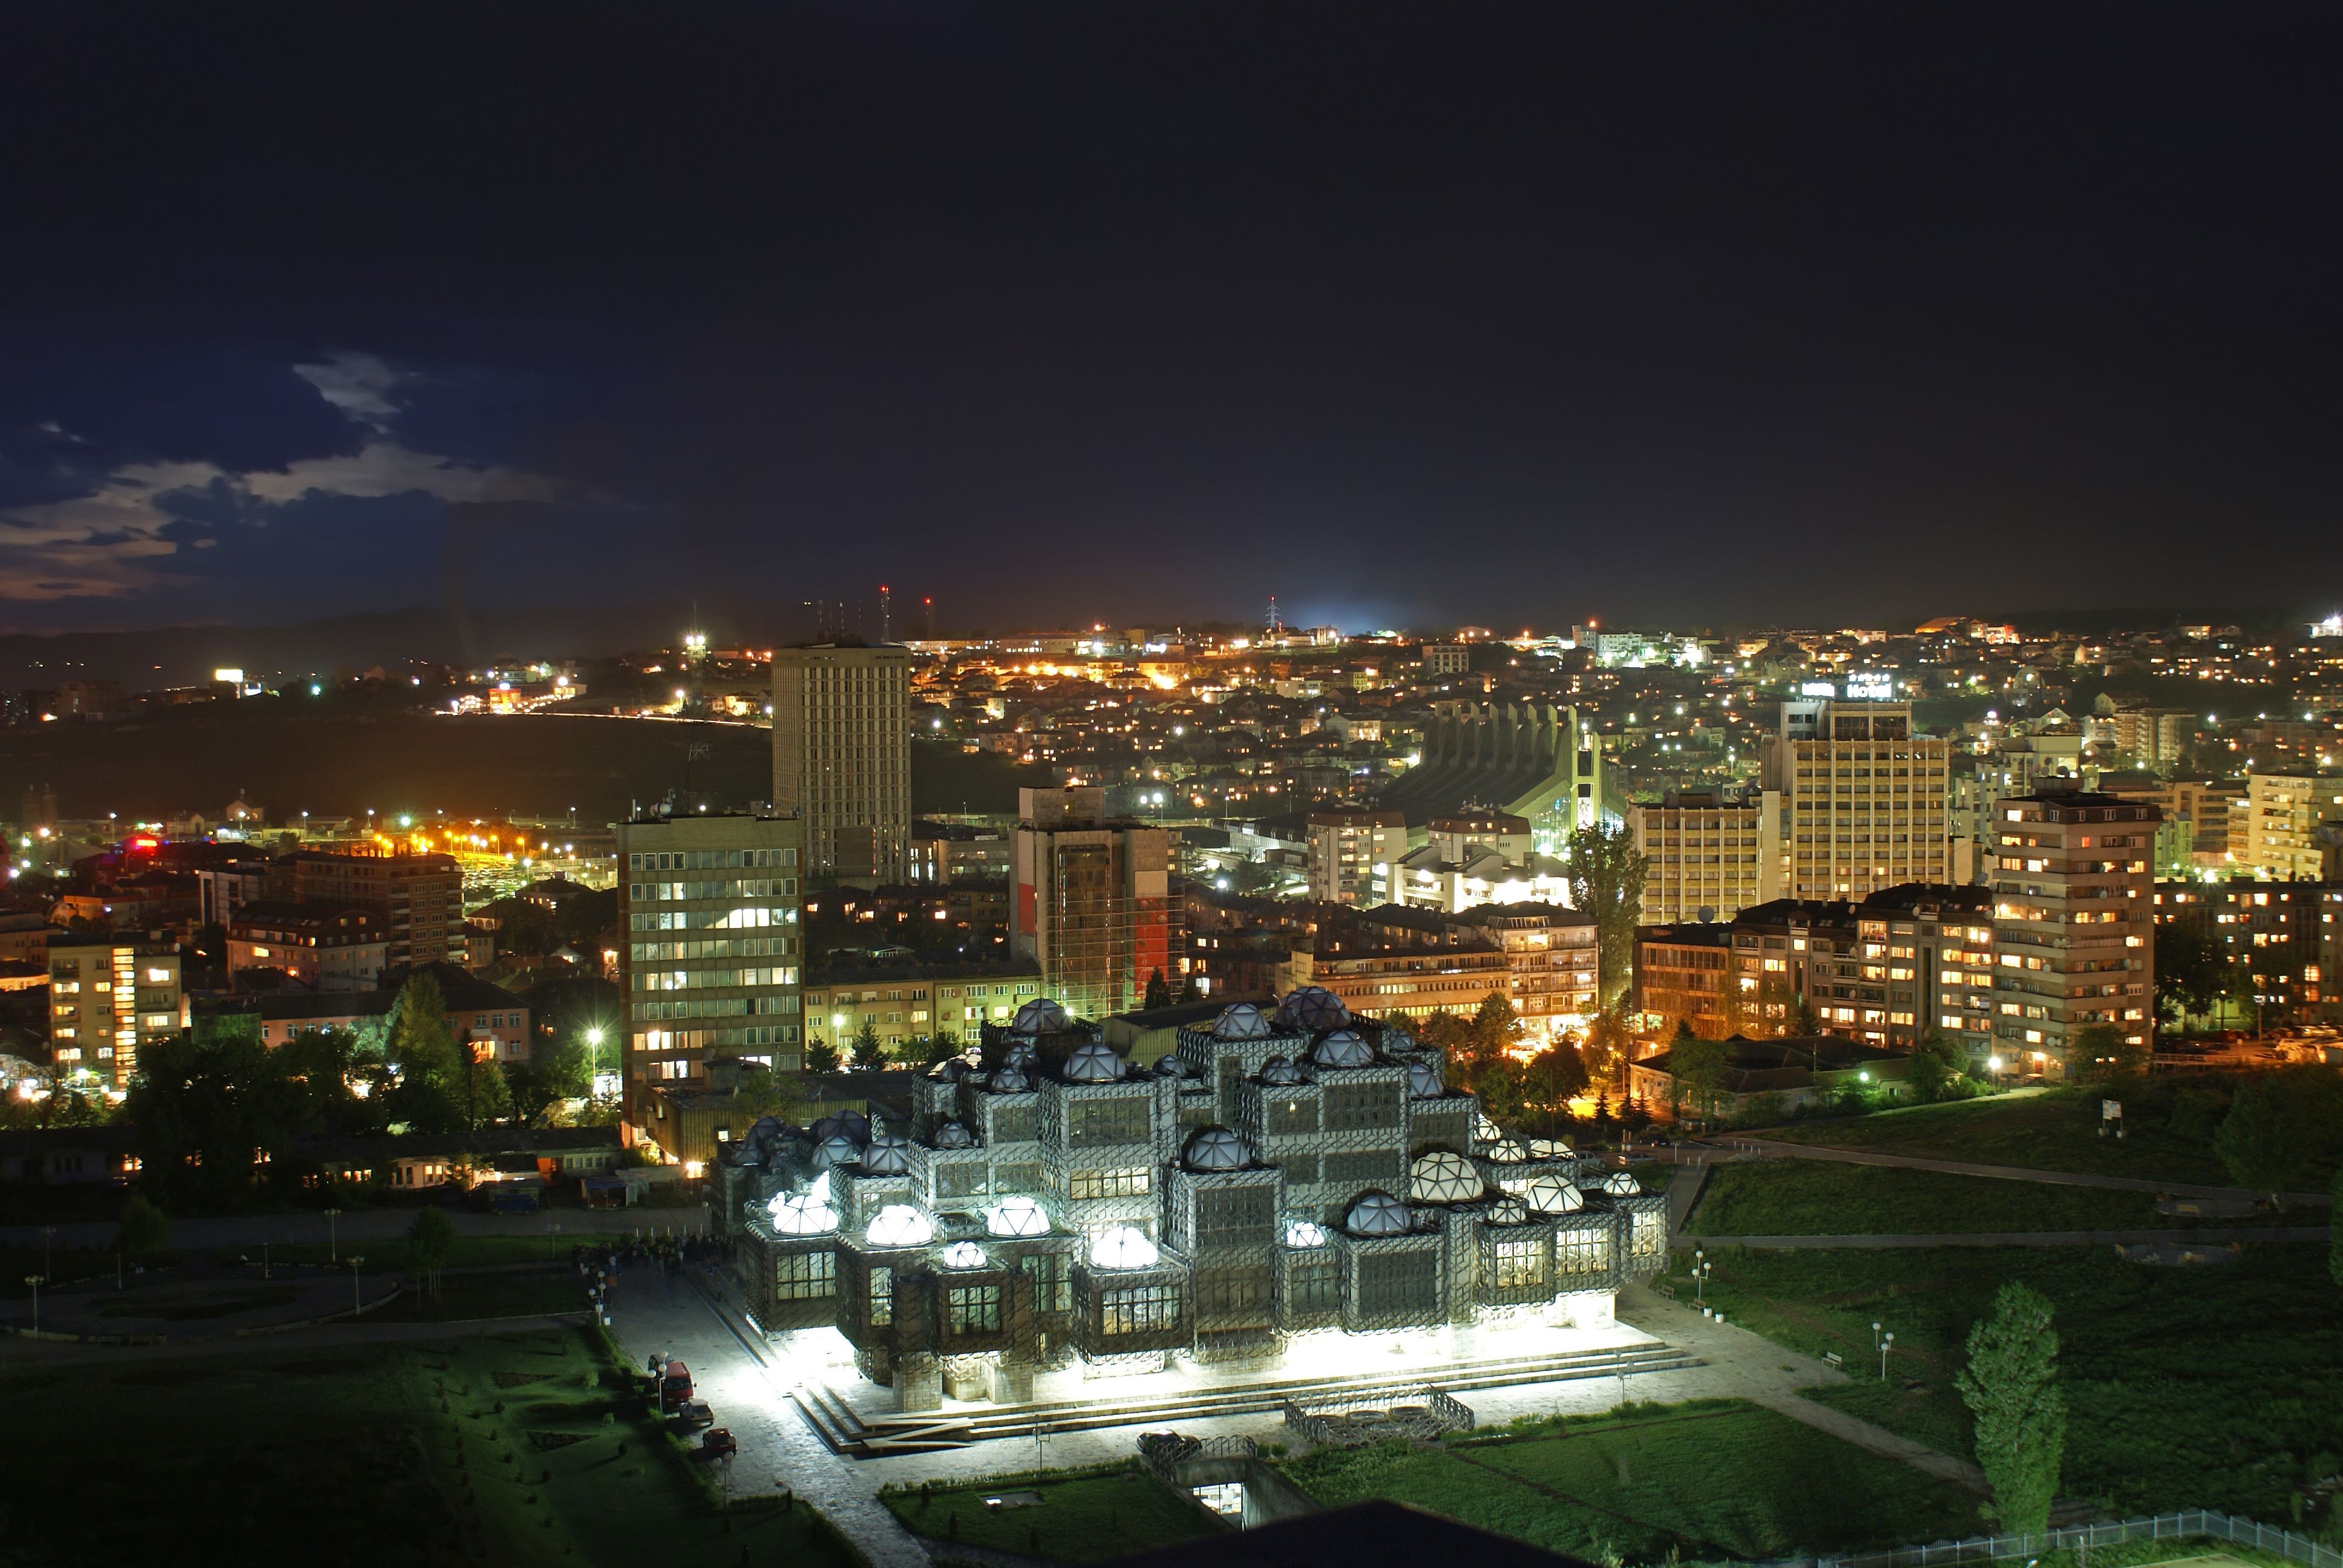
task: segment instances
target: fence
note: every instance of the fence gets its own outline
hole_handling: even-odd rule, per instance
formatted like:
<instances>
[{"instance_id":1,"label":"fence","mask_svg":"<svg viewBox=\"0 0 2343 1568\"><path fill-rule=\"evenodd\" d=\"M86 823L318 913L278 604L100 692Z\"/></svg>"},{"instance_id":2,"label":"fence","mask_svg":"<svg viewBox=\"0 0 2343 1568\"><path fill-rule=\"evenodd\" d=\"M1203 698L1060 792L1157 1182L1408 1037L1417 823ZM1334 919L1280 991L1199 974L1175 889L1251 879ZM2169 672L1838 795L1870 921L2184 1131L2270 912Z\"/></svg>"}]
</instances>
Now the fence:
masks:
<instances>
[{"instance_id":1,"label":"fence","mask_svg":"<svg viewBox=\"0 0 2343 1568\"><path fill-rule=\"evenodd\" d=\"M1246 1459L1256 1457L1259 1446L1253 1438L1241 1434L1201 1439L1174 1432L1150 1432L1138 1439L1138 1450L1144 1466L1160 1480L1178 1490L1183 1486L1179 1475L1179 1464L1192 1460L1229 1458Z\"/></svg>"},{"instance_id":2,"label":"fence","mask_svg":"<svg viewBox=\"0 0 2343 1568\"><path fill-rule=\"evenodd\" d=\"M2281 1555L2312 1568L2343 1568L2343 1550L2277 1527L2207 1511L2196 1511L2013 1535L1985 1536L1871 1553L1803 1560L1817 1568L1940 1568L1944 1565L1993 1560L2020 1561L2065 1549L2087 1555L2088 1549L2146 1539L2213 1538L2247 1545Z\"/></svg>"},{"instance_id":3,"label":"fence","mask_svg":"<svg viewBox=\"0 0 2343 1568\"><path fill-rule=\"evenodd\" d=\"M1306 1405L1289 1399L1282 1406L1286 1426L1314 1445L1339 1447L1362 1445L1393 1436L1432 1439L1447 1431L1471 1431L1478 1422L1472 1409L1438 1388L1427 1385L1331 1399L1309 1399Z\"/></svg>"}]
</instances>

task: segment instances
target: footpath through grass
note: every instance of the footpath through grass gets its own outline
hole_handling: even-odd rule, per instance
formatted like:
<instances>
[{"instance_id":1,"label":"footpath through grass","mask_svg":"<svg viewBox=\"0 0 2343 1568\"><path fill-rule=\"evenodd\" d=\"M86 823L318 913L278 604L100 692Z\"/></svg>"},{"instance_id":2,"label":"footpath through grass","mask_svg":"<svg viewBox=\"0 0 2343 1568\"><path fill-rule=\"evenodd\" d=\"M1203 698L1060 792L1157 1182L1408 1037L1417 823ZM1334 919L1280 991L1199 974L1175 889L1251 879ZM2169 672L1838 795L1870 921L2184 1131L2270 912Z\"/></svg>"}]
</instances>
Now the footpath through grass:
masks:
<instances>
[{"instance_id":1,"label":"footpath through grass","mask_svg":"<svg viewBox=\"0 0 2343 1568\"><path fill-rule=\"evenodd\" d=\"M2343 1451L2343 1293L2328 1275L2324 1247L2249 1243L2237 1264L2166 1269L2126 1263L2109 1248L1713 1252L1707 1299L1735 1322L1809 1354L1840 1353L1853 1382L1809 1396L1960 1457L1973 1457L1968 1413L1950 1382L1965 1358L1966 1336L2006 1280L2023 1280L2054 1302L2070 1419L2062 1494L2097 1500L2125 1515L2202 1507L2287 1523L2305 1484L2335 1472ZM1873 1322L1896 1334L1886 1382L1879 1382Z\"/></svg>"},{"instance_id":2,"label":"footpath through grass","mask_svg":"<svg viewBox=\"0 0 2343 1568\"><path fill-rule=\"evenodd\" d=\"M2126 1104L2127 1134L2123 1139L2099 1135L2102 1094L2097 1091L2060 1088L1806 1121L1757 1131L1757 1135L1827 1147L2201 1185L2232 1186L2232 1180L2212 1150L2211 1139L2227 1105L2227 1087L2217 1079L2184 1083L2156 1081L2113 1095Z\"/></svg>"},{"instance_id":3,"label":"footpath through grass","mask_svg":"<svg viewBox=\"0 0 2343 1568\"><path fill-rule=\"evenodd\" d=\"M1670 1559L1761 1558L1863 1549L1966 1534L1978 1527L1977 1497L1756 1406L1735 1401L1704 1401L1673 1407L1627 1406L1624 1416L1540 1423L1526 1435L1471 1439L1423 1449L1394 1443L1360 1450L1323 1450L1284 1463L1285 1472L1302 1488L1329 1506L1381 1497L1417 1504L1500 1533L1593 1562L1656 1563Z\"/></svg>"},{"instance_id":4,"label":"footpath through grass","mask_svg":"<svg viewBox=\"0 0 2343 1568\"><path fill-rule=\"evenodd\" d=\"M196 1558L251 1564L630 1564L658 1561L801 1564L805 1568L851 1568L856 1555L809 1510L756 1505L720 1510L690 1461L648 1413L624 1372L586 1331L557 1330L421 1344L256 1350L250 1353L59 1366L0 1376L0 1403L38 1422L39 1436L13 1446L10 1497L0 1529L15 1561L66 1566Z\"/></svg>"},{"instance_id":5,"label":"footpath through grass","mask_svg":"<svg viewBox=\"0 0 2343 1568\"><path fill-rule=\"evenodd\" d=\"M1694 1236L1916 1234L2154 1229L2185 1230L2197 1225L2244 1226L2319 1224L2325 1221L2325 1210L2265 1212L2239 1218L2201 1220L2157 1212L2151 1193L2061 1185L1927 1171L1793 1159L1715 1167L1685 1228Z\"/></svg>"},{"instance_id":6,"label":"footpath through grass","mask_svg":"<svg viewBox=\"0 0 2343 1568\"><path fill-rule=\"evenodd\" d=\"M920 1535L1068 1563L1083 1563L1213 1535L1220 1528L1198 1507L1134 1465L1091 1475L889 1493L881 1499L910 1529ZM1015 1499L1018 1505L993 1510L985 1505L987 1497Z\"/></svg>"}]
</instances>

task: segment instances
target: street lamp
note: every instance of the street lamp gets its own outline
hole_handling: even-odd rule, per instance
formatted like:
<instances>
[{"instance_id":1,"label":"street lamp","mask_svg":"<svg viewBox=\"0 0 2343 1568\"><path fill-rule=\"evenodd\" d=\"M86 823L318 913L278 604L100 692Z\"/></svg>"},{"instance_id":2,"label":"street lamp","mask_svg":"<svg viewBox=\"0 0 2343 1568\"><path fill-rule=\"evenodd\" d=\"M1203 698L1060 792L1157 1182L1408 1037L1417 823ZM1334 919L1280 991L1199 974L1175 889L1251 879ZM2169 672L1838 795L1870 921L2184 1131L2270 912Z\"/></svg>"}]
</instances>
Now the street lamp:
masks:
<instances>
[{"instance_id":1,"label":"street lamp","mask_svg":"<svg viewBox=\"0 0 2343 1568\"><path fill-rule=\"evenodd\" d=\"M1881 1342L1881 1336L1882 1324L1878 1322L1875 1322L1871 1324L1875 1336L1875 1350L1878 1348Z\"/></svg>"},{"instance_id":2,"label":"street lamp","mask_svg":"<svg viewBox=\"0 0 2343 1568\"><path fill-rule=\"evenodd\" d=\"M353 1272L353 1290L354 1317L362 1313L362 1302L360 1295L360 1281L359 1269L365 1260L360 1256L354 1255L349 1263Z\"/></svg>"},{"instance_id":3,"label":"street lamp","mask_svg":"<svg viewBox=\"0 0 2343 1568\"><path fill-rule=\"evenodd\" d=\"M1895 1337L1892 1332L1885 1333L1880 1343L1880 1374L1882 1382L1885 1381L1887 1357L1893 1344Z\"/></svg>"},{"instance_id":4,"label":"street lamp","mask_svg":"<svg viewBox=\"0 0 2343 1568\"><path fill-rule=\"evenodd\" d=\"M40 1231L44 1240L44 1278L53 1274L52 1245L56 1231L56 1226L43 1226Z\"/></svg>"},{"instance_id":5,"label":"street lamp","mask_svg":"<svg viewBox=\"0 0 2343 1568\"><path fill-rule=\"evenodd\" d=\"M336 1207L329 1207L324 1211L329 1223L329 1266L337 1265L337 1217L342 1211Z\"/></svg>"},{"instance_id":6,"label":"street lamp","mask_svg":"<svg viewBox=\"0 0 2343 1568\"><path fill-rule=\"evenodd\" d=\"M25 1276L25 1282L32 1289L32 1332L36 1337L38 1333L39 1289L46 1276L41 1274Z\"/></svg>"},{"instance_id":7,"label":"street lamp","mask_svg":"<svg viewBox=\"0 0 2343 1568\"><path fill-rule=\"evenodd\" d=\"M548 1259L554 1257L558 1251L558 1238L562 1227L558 1221L548 1223L546 1228L548 1235Z\"/></svg>"}]
</instances>

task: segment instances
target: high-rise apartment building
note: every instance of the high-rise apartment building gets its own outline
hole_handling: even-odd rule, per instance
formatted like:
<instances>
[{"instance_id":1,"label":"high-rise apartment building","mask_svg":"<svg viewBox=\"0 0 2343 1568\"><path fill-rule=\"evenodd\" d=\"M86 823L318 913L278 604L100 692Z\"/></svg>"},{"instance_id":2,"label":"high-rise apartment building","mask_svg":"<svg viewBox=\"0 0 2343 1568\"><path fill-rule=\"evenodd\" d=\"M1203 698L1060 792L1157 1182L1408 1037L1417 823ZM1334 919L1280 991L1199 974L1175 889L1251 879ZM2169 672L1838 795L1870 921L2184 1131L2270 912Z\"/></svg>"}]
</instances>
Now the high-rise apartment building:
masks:
<instances>
[{"instance_id":1,"label":"high-rise apartment building","mask_svg":"<svg viewBox=\"0 0 2343 1568\"><path fill-rule=\"evenodd\" d=\"M1176 986L1175 911L1168 891L1169 830L1105 816L1102 789L1021 789L1011 904L1011 956L1034 960L1041 976L1041 991L1078 1016L1099 1020L1137 1006L1151 976L1160 970Z\"/></svg>"},{"instance_id":2,"label":"high-rise apartment building","mask_svg":"<svg viewBox=\"0 0 2343 1568\"><path fill-rule=\"evenodd\" d=\"M2316 833L2324 821L2343 820L2343 772L2304 770L2288 773L2247 773L2244 841L2233 832L2228 848L2232 861L2245 869L2278 879L2318 879L2321 875L2322 846Z\"/></svg>"},{"instance_id":3,"label":"high-rise apartment building","mask_svg":"<svg viewBox=\"0 0 2343 1568\"><path fill-rule=\"evenodd\" d=\"M299 851L277 860L270 880L271 896L301 904L361 910L376 917L385 945L385 962L393 973L425 964L463 959L462 876L452 854L381 849L370 844L345 849Z\"/></svg>"},{"instance_id":4,"label":"high-rise apartment building","mask_svg":"<svg viewBox=\"0 0 2343 1568\"><path fill-rule=\"evenodd\" d=\"M1628 807L1627 824L1648 863L1640 920L1653 924L1732 919L1740 910L1783 897L1785 871L1781 834L1782 798L1778 790L1750 791L1735 799L1717 788L1668 791L1658 803L1638 802Z\"/></svg>"},{"instance_id":5,"label":"high-rise apartment building","mask_svg":"<svg viewBox=\"0 0 2343 1568\"><path fill-rule=\"evenodd\" d=\"M86 1071L106 1087L126 1089L136 1070L141 1043L172 1036L186 1026L179 953L176 943L126 937L78 937L58 932L48 942L53 1059L61 1073Z\"/></svg>"},{"instance_id":6,"label":"high-rise apartment building","mask_svg":"<svg viewBox=\"0 0 2343 1568\"><path fill-rule=\"evenodd\" d=\"M1328 809L1311 811L1306 818L1310 898L1327 902L1370 905L1390 900L1390 867L1408 852L1408 834L1404 815L1399 811Z\"/></svg>"},{"instance_id":7,"label":"high-rise apartment building","mask_svg":"<svg viewBox=\"0 0 2343 1568\"><path fill-rule=\"evenodd\" d=\"M1950 862L1946 813L1948 748L1946 740L1916 736L1909 703L1824 699L1786 700L1765 763L1765 788L1780 793L1785 821L1786 896L1803 900L1857 899L1906 882L1946 883Z\"/></svg>"},{"instance_id":8,"label":"high-rise apartment building","mask_svg":"<svg viewBox=\"0 0 2343 1568\"><path fill-rule=\"evenodd\" d=\"M891 883L910 879L910 650L897 645L859 646L832 643L778 649L773 656L773 802L778 811L802 819L806 869L850 879Z\"/></svg>"},{"instance_id":9,"label":"high-rise apartment building","mask_svg":"<svg viewBox=\"0 0 2343 1568\"><path fill-rule=\"evenodd\" d=\"M801 1067L799 879L802 873L802 826L796 819L768 814L647 815L615 826L620 866L620 986L628 1012L620 1066L627 1107L639 1125L647 1090L659 1086L705 1088L710 1058L761 1060L783 1070Z\"/></svg>"},{"instance_id":10,"label":"high-rise apartment building","mask_svg":"<svg viewBox=\"0 0 2343 1568\"><path fill-rule=\"evenodd\" d=\"M2097 1023L2116 1024L2128 1043L2147 1046L2153 1040L2156 806L2096 791L2046 790L2003 802L1993 887L1999 966L1996 994L1996 1036L2006 1062L2037 1067L2068 1061L2075 1034Z\"/></svg>"}]
</instances>

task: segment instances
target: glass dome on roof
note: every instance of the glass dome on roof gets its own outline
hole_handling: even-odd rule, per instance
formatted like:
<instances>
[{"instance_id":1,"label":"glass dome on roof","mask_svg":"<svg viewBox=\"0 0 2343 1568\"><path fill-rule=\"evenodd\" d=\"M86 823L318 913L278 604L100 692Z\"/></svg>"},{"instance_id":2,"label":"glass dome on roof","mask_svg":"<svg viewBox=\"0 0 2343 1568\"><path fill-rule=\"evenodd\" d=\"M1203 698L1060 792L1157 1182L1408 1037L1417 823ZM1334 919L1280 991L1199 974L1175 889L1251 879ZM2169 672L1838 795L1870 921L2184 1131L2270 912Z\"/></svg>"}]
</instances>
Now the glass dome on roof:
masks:
<instances>
[{"instance_id":1,"label":"glass dome on roof","mask_svg":"<svg viewBox=\"0 0 2343 1568\"><path fill-rule=\"evenodd\" d=\"M1251 1003L1238 1002L1223 1010L1213 1023L1211 1032L1213 1038L1222 1040L1247 1040L1266 1038L1274 1032L1271 1022L1259 1007Z\"/></svg>"},{"instance_id":2,"label":"glass dome on roof","mask_svg":"<svg viewBox=\"0 0 2343 1568\"><path fill-rule=\"evenodd\" d=\"M1299 1065L1284 1056L1272 1056L1263 1065L1259 1078L1264 1085L1286 1087L1299 1085L1305 1081L1303 1072Z\"/></svg>"},{"instance_id":3,"label":"glass dome on roof","mask_svg":"<svg viewBox=\"0 0 2343 1568\"><path fill-rule=\"evenodd\" d=\"M1501 1128L1483 1113L1475 1116L1473 1138L1475 1142L1493 1142L1505 1136Z\"/></svg>"},{"instance_id":4,"label":"glass dome on roof","mask_svg":"<svg viewBox=\"0 0 2343 1568\"><path fill-rule=\"evenodd\" d=\"M995 1236L1025 1238L1047 1234L1051 1228L1049 1218L1040 1203L1031 1196L1012 1195L1004 1198L985 1214L987 1232Z\"/></svg>"},{"instance_id":5,"label":"glass dome on roof","mask_svg":"<svg viewBox=\"0 0 2343 1568\"><path fill-rule=\"evenodd\" d=\"M928 1070L928 1075L930 1079L946 1081L956 1081L967 1070L967 1064L961 1057L954 1056L937 1062Z\"/></svg>"},{"instance_id":6,"label":"glass dome on roof","mask_svg":"<svg viewBox=\"0 0 2343 1568\"><path fill-rule=\"evenodd\" d=\"M1407 1233L1413 1229L1413 1217L1407 1205L1389 1194L1375 1190L1361 1194L1353 1202L1345 1215L1344 1227L1353 1234L1364 1237L1389 1236Z\"/></svg>"},{"instance_id":7,"label":"glass dome on roof","mask_svg":"<svg viewBox=\"0 0 2343 1568\"><path fill-rule=\"evenodd\" d=\"M1341 1028L1328 1034L1314 1046L1311 1060L1318 1066L1329 1068L1353 1068L1371 1066L1373 1062L1373 1053L1362 1036L1348 1028Z\"/></svg>"},{"instance_id":8,"label":"glass dome on roof","mask_svg":"<svg viewBox=\"0 0 2343 1568\"><path fill-rule=\"evenodd\" d=\"M933 1237L933 1225L919 1210L910 1206L898 1204L882 1207L866 1228L866 1241L873 1247L892 1248L926 1245Z\"/></svg>"},{"instance_id":9,"label":"glass dome on roof","mask_svg":"<svg viewBox=\"0 0 2343 1568\"><path fill-rule=\"evenodd\" d=\"M1011 1040L1001 1052L1002 1064L1031 1070L1038 1060L1038 1050L1031 1040Z\"/></svg>"},{"instance_id":10,"label":"glass dome on roof","mask_svg":"<svg viewBox=\"0 0 2343 1568\"><path fill-rule=\"evenodd\" d=\"M1410 1170L1410 1196L1417 1202L1449 1204L1475 1201L1483 1195L1483 1181L1469 1160L1450 1151L1433 1151L1414 1160Z\"/></svg>"},{"instance_id":11,"label":"glass dome on roof","mask_svg":"<svg viewBox=\"0 0 2343 1568\"><path fill-rule=\"evenodd\" d=\"M1515 1225L1528 1222L1532 1218L1529 1209L1520 1199L1508 1195L1493 1200L1484 1215L1484 1223L1494 1225Z\"/></svg>"},{"instance_id":12,"label":"glass dome on roof","mask_svg":"<svg viewBox=\"0 0 2343 1568\"><path fill-rule=\"evenodd\" d=\"M1573 1212L1584 1208L1584 1199L1576 1185L1559 1176L1548 1174L1534 1178L1523 1187L1519 1195L1523 1202L1534 1212L1544 1214Z\"/></svg>"},{"instance_id":13,"label":"glass dome on roof","mask_svg":"<svg viewBox=\"0 0 2343 1568\"><path fill-rule=\"evenodd\" d=\"M1540 1159L1568 1158L1574 1153L1572 1145L1564 1140L1533 1139L1528 1145L1531 1157Z\"/></svg>"},{"instance_id":14,"label":"glass dome on roof","mask_svg":"<svg viewBox=\"0 0 2343 1568\"><path fill-rule=\"evenodd\" d=\"M840 1218L830 1203L830 1178L826 1171L818 1176L805 1192L779 1194L769 1203L769 1215L777 1233L790 1235L823 1234L837 1230Z\"/></svg>"},{"instance_id":15,"label":"glass dome on roof","mask_svg":"<svg viewBox=\"0 0 2343 1568\"><path fill-rule=\"evenodd\" d=\"M1027 1091L1031 1086L1024 1070L1016 1065L1002 1065L990 1074L987 1082L988 1091L994 1093L1011 1093Z\"/></svg>"},{"instance_id":16,"label":"glass dome on roof","mask_svg":"<svg viewBox=\"0 0 2343 1568\"><path fill-rule=\"evenodd\" d=\"M854 1141L842 1135L834 1135L823 1140L814 1150L810 1161L818 1170L854 1163L860 1158L860 1148Z\"/></svg>"},{"instance_id":17,"label":"glass dome on roof","mask_svg":"<svg viewBox=\"0 0 2343 1568\"><path fill-rule=\"evenodd\" d=\"M979 1269L987 1265L987 1257L982 1249L973 1241L960 1241L947 1245L939 1256L942 1267L957 1270Z\"/></svg>"},{"instance_id":18,"label":"glass dome on roof","mask_svg":"<svg viewBox=\"0 0 2343 1568\"><path fill-rule=\"evenodd\" d=\"M872 1140L862 1151L860 1161L862 1170L867 1173L876 1175L906 1175L911 1169L911 1146L908 1140L890 1134L883 1134Z\"/></svg>"},{"instance_id":19,"label":"glass dome on roof","mask_svg":"<svg viewBox=\"0 0 2343 1568\"><path fill-rule=\"evenodd\" d=\"M870 1134L868 1118L858 1112L850 1111L820 1118L809 1129L812 1136L818 1142L835 1136L845 1136L858 1145L867 1141Z\"/></svg>"},{"instance_id":20,"label":"glass dome on roof","mask_svg":"<svg viewBox=\"0 0 2343 1568\"><path fill-rule=\"evenodd\" d=\"M1194 1076L1193 1070L1175 1053L1168 1053L1157 1060L1155 1070L1159 1076L1169 1078L1182 1078Z\"/></svg>"},{"instance_id":21,"label":"glass dome on roof","mask_svg":"<svg viewBox=\"0 0 2343 1568\"><path fill-rule=\"evenodd\" d=\"M1062 1070L1063 1078L1071 1083L1108 1083L1119 1081L1123 1075L1123 1061L1111 1046L1093 1040L1078 1047L1069 1055Z\"/></svg>"},{"instance_id":22,"label":"glass dome on roof","mask_svg":"<svg viewBox=\"0 0 2343 1568\"><path fill-rule=\"evenodd\" d=\"M1444 1087L1439 1069L1430 1061L1419 1060L1409 1063L1407 1070L1408 1094L1414 1099L1434 1099L1444 1094Z\"/></svg>"},{"instance_id":23,"label":"glass dome on roof","mask_svg":"<svg viewBox=\"0 0 2343 1568\"><path fill-rule=\"evenodd\" d=\"M938 1127L933 1137L934 1146L940 1150L956 1150L974 1147L975 1140L969 1129L957 1121L947 1121Z\"/></svg>"},{"instance_id":24,"label":"glass dome on roof","mask_svg":"<svg viewBox=\"0 0 2343 1568\"><path fill-rule=\"evenodd\" d=\"M1045 998L1036 998L1022 1004L1018 1010L1011 1028L1011 1032L1021 1034L1053 1033L1063 1030L1066 1025L1066 1015L1061 1006L1055 1000Z\"/></svg>"},{"instance_id":25,"label":"glass dome on roof","mask_svg":"<svg viewBox=\"0 0 2343 1568\"><path fill-rule=\"evenodd\" d=\"M1393 1017L1381 1020L1380 1047L1389 1054L1422 1050L1422 1042L1401 1018Z\"/></svg>"},{"instance_id":26,"label":"glass dome on roof","mask_svg":"<svg viewBox=\"0 0 2343 1568\"><path fill-rule=\"evenodd\" d=\"M1307 1220L1295 1220L1289 1222L1284 1231L1284 1245L1293 1249L1309 1249L1322 1247L1327 1244L1327 1233L1322 1225Z\"/></svg>"},{"instance_id":27,"label":"glass dome on roof","mask_svg":"<svg viewBox=\"0 0 2343 1568\"><path fill-rule=\"evenodd\" d=\"M1485 1151L1486 1158L1500 1163L1519 1163L1526 1161L1530 1157L1529 1151L1517 1140L1509 1137L1499 1139L1488 1146Z\"/></svg>"},{"instance_id":28,"label":"glass dome on roof","mask_svg":"<svg viewBox=\"0 0 2343 1568\"><path fill-rule=\"evenodd\" d=\"M1606 1194L1616 1196L1636 1196L1644 1191L1633 1172L1622 1170L1610 1172L1601 1178L1599 1181L1586 1184Z\"/></svg>"},{"instance_id":29,"label":"glass dome on roof","mask_svg":"<svg viewBox=\"0 0 2343 1568\"><path fill-rule=\"evenodd\" d=\"M1093 1241L1090 1256L1091 1266L1102 1270L1128 1270L1152 1267L1160 1261L1160 1251L1143 1232L1131 1226L1115 1226L1102 1232Z\"/></svg>"},{"instance_id":30,"label":"glass dome on roof","mask_svg":"<svg viewBox=\"0 0 2343 1568\"><path fill-rule=\"evenodd\" d=\"M1278 1007L1276 1021L1282 1027L1315 1032L1325 1030L1341 1028L1350 1023L1350 1015L1342 1001L1331 991L1320 987L1304 986L1289 992Z\"/></svg>"},{"instance_id":31,"label":"glass dome on roof","mask_svg":"<svg viewBox=\"0 0 2343 1568\"><path fill-rule=\"evenodd\" d=\"M1190 1138L1183 1152L1183 1161L1189 1170L1196 1171L1226 1171L1242 1170L1252 1163L1252 1152L1239 1135L1224 1127L1210 1126L1200 1130Z\"/></svg>"}]
</instances>

